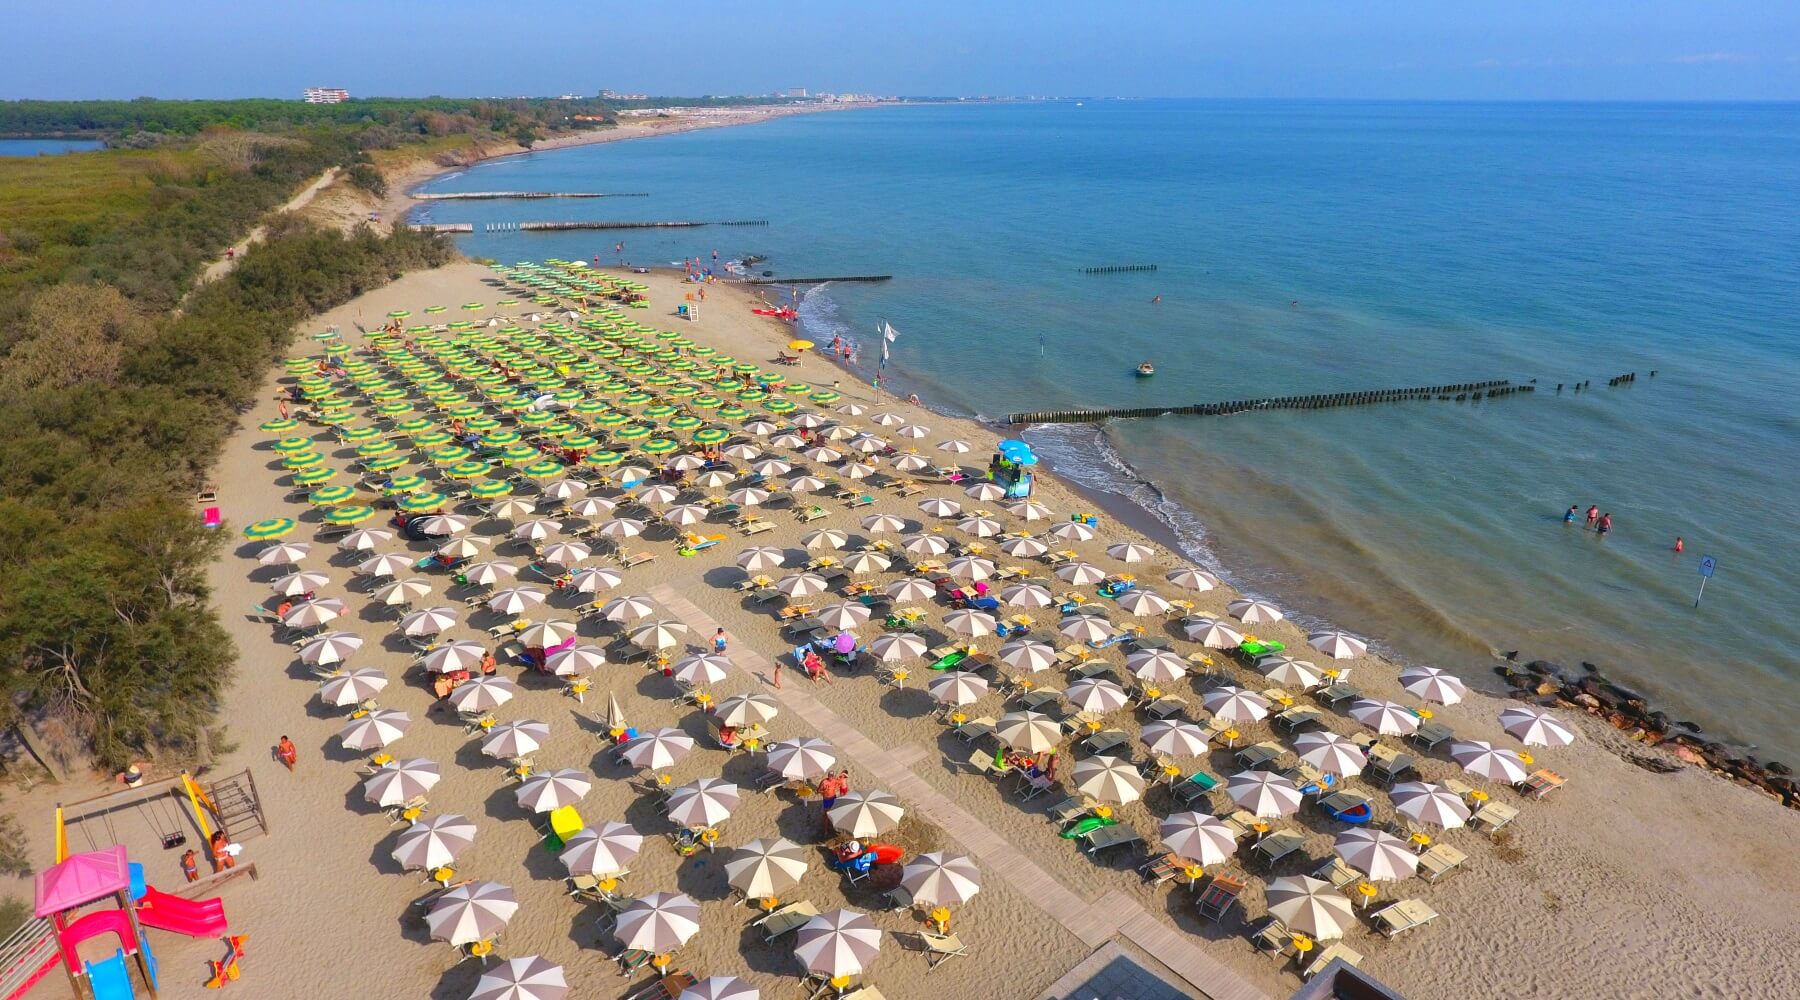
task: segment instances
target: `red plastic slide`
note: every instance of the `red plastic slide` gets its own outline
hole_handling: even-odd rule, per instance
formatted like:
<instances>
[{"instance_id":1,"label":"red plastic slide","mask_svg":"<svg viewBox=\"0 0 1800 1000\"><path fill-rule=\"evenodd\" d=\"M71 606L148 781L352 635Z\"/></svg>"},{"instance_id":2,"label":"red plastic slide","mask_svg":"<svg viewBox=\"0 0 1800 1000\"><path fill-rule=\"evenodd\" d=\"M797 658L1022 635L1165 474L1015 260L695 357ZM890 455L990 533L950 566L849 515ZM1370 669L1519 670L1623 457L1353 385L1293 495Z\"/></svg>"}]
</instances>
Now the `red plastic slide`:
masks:
<instances>
[{"instance_id":1,"label":"red plastic slide","mask_svg":"<svg viewBox=\"0 0 1800 1000\"><path fill-rule=\"evenodd\" d=\"M142 926L198 938L222 938L229 932L222 901L217 898L194 901L167 894L146 885L144 896L137 903L137 918Z\"/></svg>"}]
</instances>

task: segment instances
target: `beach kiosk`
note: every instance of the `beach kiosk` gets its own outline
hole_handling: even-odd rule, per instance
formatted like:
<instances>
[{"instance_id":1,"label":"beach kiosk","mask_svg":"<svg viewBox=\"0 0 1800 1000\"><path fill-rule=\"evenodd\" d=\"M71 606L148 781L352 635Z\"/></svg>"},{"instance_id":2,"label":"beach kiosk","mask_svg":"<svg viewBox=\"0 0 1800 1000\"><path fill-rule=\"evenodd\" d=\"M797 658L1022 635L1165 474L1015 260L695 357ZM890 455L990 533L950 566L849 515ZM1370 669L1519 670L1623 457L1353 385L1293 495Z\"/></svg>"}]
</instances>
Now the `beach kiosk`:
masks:
<instances>
[{"instance_id":1,"label":"beach kiosk","mask_svg":"<svg viewBox=\"0 0 1800 1000\"><path fill-rule=\"evenodd\" d=\"M1029 498L1032 494L1033 470L1038 461L1032 449L1026 442L1016 439L1001 440L989 464L989 478L1006 490L1006 497L1013 499Z\"/></svg>"}]
</instances>

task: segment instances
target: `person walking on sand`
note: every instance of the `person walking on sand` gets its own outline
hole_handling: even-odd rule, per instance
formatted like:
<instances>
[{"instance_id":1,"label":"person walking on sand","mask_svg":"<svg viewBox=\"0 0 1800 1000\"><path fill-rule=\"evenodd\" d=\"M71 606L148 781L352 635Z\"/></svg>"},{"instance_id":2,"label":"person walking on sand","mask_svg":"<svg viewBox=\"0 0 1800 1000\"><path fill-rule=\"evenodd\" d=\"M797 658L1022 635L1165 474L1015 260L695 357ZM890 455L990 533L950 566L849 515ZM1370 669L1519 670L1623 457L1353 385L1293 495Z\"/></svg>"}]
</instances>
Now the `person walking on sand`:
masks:
<instances>
[{"instance_id":1,"label":"person walking on sand","mask_svg":"<svg viewBox=\"0 0 1800 1000\"><path fill-rule=\"evenodd\" d=\"M295 771L297 762L297 749L288 736L282 735L276 746L276 756L291 773Z\"/></svg>"},{"instance_id":2,"label":"person walking on sand","mask_svg":"<svg viewBox=\"0 0 1800 1000\"><path fill-rule=\"evenodd\" d=\"M781 660L778 658L772 660L773 666L773 687L778 690L782 688L781 679Z\"/></svg>"},{"instance_id":3,"label":"person walking on sand","mask_svg":"<svg viewBox=\"0 0 1800 1000\"><path fill-rule=\"evenodd\" d=\"M1599 508L1595 505L1591 505L1586 512L1586 521L1585 528L1592 529L1596 527L1600 516Z\"/></svg>"},{"instance_id":4,"label":"person walking on sand","mask_svg":"<svg viewBox=\"0 0 1800 1000\"><path fill-rule=\"evenodd\" d=\"M721 627L718 627L712 639L714 650L717 655L723 656L727 650L728 642L725 630Z\"/></svg>"}]
</instances>

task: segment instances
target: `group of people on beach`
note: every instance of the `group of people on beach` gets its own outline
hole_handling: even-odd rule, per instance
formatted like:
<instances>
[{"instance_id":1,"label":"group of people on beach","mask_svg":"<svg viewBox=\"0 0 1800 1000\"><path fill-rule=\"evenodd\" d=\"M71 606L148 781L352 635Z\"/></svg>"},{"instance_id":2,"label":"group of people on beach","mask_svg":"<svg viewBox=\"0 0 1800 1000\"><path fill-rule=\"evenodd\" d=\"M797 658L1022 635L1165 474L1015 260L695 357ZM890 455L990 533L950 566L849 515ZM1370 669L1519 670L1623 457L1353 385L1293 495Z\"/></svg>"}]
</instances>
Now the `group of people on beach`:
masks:
<instances>
[{"instance_id":1,"label":"group of people on beach","mask_svg":"<svg viewBox=\"0 0 1800 1000\"><path fill-rule=\"evenodd\" d=\"M1597 505L1590 505L1585 514L1584 529L1596 531L1602 538L1612 531L1612 514L1602 513ZM1571 505L1565 513L1563 519L1566 524L1578 523L1584 519L1578 505Z\"/></svg>"}]
</instances>

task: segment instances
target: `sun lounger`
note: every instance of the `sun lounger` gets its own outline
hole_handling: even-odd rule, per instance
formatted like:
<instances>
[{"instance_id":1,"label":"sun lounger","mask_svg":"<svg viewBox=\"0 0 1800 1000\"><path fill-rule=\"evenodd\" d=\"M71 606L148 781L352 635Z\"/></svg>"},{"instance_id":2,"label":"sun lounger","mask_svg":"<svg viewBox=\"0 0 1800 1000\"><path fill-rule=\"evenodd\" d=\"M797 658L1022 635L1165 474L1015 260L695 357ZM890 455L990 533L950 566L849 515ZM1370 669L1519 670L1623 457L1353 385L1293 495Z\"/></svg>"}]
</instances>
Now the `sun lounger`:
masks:
<instances>
[{"instance_id":1,"label":"sun lounger","mask_svg":"<svg viewBox=\"0 0 1800 1000\"><path fill-rule=\"evenodd\" d=\"M1242 809L1236 809L1224 817L1220 817L1220 821L1231 831L1235 839L1241 840L1255 832L1253 827L1261 821L1251 813Z\"/></svg>"},{"instance_id":2,"label":"sun lounger","mask_svg":"<svg viewBox=\"0 0 1800 1000\"><path fill-rule=\"evenodd\" d=\"M863 986L838 997L837 1000L887 1000L879 989L873 986Z\"/></svg>"},{"instance_id":3,"label":"sun lounger","mask_svg":"<svg viewBox=\"0 0 1800 1000\"><path fill-rule=\"evenodd\" d=\"M952 765L959 768L966 767L973 772L996 777L1003 777L1013 769L1003 762L997 764L994 759L994 754L980 749L972 750L966 761L951 760Z\"/></svg>"},{"instance_id":4,"label":"sun lounger","mask_svg":"<svg viewBox=\"0 0 1800 1000\"><path fill-rule=\"evenodd\" d=\"M1111 664L1104 660L1094 659L1074 667L1070 671L1071 676L1078 680L1085 680L1103 677L1110 679L1116 679Z\"/></svg>"},{"instance_id":5,"label":"sun lounger","mask_svg":"<svg viewBox=\"0 0 1800 1000\"><path fill-rule=\"evenodd\" d=\"M1361 692L1347 683L1338 683L1315 692L1314 696L1320 701L1329 707L1335 708L1344 701L1357 699L1361 697Z\"/></svg>"},{"instance_id":6,"label":"sun lounger","mask_svg":"<svg viewBox=\"0 0 1800 1000\"><path fill-rule=\"evenodd\" d=\"M1284 730L1291 735L1310 725L1322 725L1324 716L1317 707L1306 705L1296 705L1272 717L1271 722L1276 728Z\"/></svg>"},{"instance_id":7,"label":"sun lounger","mask_svg":"<svg viewBox=\"0 0 1800 1000\"><path fill-rule=\"evenodd\" d=\"M995 733L996 720L992 717L982 717L965 723L954 728L956 735L965 742L972 743L984 737L991 736Z\"/></svg>"},{"instance_id":8,"label":"sun lounger","mask_svg":"<svg viewBox=\"0 0 1800 1000\"><path fill-rule=\"evenodd\" d=\"M915 481L910 480L906 480L898 483L895 487L895 491L898 496L905 498L925 492L925 487Z\"/></svg>"},{"instance_id":9,"label":"sun lounger","mask_svg":"<svg viewBox=\"0 0 1800 1000\"><path fill-rule=\"evenodd\" d=\"M1018 704L1026 711L1043 712L1048 708L1055 706L1060 702L1063 696L1063 691L1052 689L1036 689L1021 695L1017 698Z\"/></svg>"},{"instance_id":10,"label":"sun lounger","mask_svg":"<svg viewBox=\"0 0 1800 1000\"><path fill-rule=\"evenodd\" d=\"M1291 930L1279 919L1270 917L1252 937L1252 943L1259 951L1273 955L1286 955L1294 952Z\"/></svg>"},{"instance_id":11,"label":"sun lounger","mask_svg":"<svg viewBox=\"0 0 1800 1000\"><path fill-rule=\"evenodd\" d=\"M1428 882L1434 883L1450 875L1467 860L1467 856L1455 847L1440 843L1432 847L1418 858L1418 874Z\"/></svg>"},{"instance_id":12,"label":"sun lounger","mask_svg":"<svg viewBox=\"0 0 1800 1000\"><path fill-rule=\"evenodd\" d=\"M1518 811L1515 807L1497 802L1489 802L1472 816L1470 822L1471 827L1492 837L1517 817Z\"/></svg>"},{"instance_id":13,"label":"sun lounger","mask_svg":"<svg viewBox=\"0 0 1800 1000\"><path fill-rule=\"evenodd\" d=\"M1256 770L1276 762L1289 752L1287 748L1278 742L1267 741L1244 748L1236 753L1235 758L1240 767L1245 770Z\"/></svg>"},{"instance_id":14,"label":"sun lounger","mask_svg":"<svg viewBox=\"0 0 1800 1000\"><path fill-rule=\"evenodd\" d=\"M1203 771L1197 771L1172 787L1171 793L1176 800L1183 805L1188 805L1210 794L1218 785L1217 779Z\"/></svg>"},{"instance_id":15,"label":"sun lounger","mask_svg":"<svg viewBox=\"0 0 1800 1000\"><path fill-rule=\"evenodd\" d=\"M1121 823L1095 829L1086 836L1086 853L1093 854L1110 848L1143 843L1143 838L1135 829L1127 825Z\"/></svg>"},{"instance_id":16,"label":"sun lounger","mask_svg":"<svg viewBox=\"0 0 1800 1000\"><path fill-rule=\"evenodd\" d=\"M1151 858L1138 867L1139 872L1151 885L1160 885L1177 877L1185 871L1186 861L1171 853L1165 853Z\"/></svg>"},{"instance_id":17,"label":"sun lounger","mask_svg":"<svg viewBox=\"0 0 1800 1000\"><path fill-rule=\"evenodd\" d=\"M1540 799L1563 786L1567 779L1553 771L1541 769L1534 772L1518 785L1519 790L1535 799Z\"/></svg>"},{"instance_id":18,"label":"sun lounger","mask_svg":"<svg viewBox=\"0 0 1800 1000\"><path fill-rule=\"evenodd\" d=\"M1304 844L1305 837L1298 832L1285 830L1271 833L1261 838L1254 846L1253 852L1264 859L1271 868L1282 859L1300 849Z\"/></svg>"},{"instance_id":19,"label":"sun lounger","mask_svg":"<svg viewBox=\"0 0 1800 1000\"><path fill-rule=\"evenodd\" d=\"M640 552L622 554L619 560L622 566L628 569L654 561L656 557L654 553L646 551L638 551Z\"/></svg>"},{"instance_id":20,"label":"sun lounger","mask_svg":"<svg viewBox=\"0 0 1800 1000\"><path fill-rule=\"evenodd\" d=\"M940 935L927 932L919 932L918 936L925 952L929 971L950 958L967 955L967 948L955 934Z\"/></svg>"},{"instance_id":21,"label":"sun lounger","mask_svg":"<svg viewBox=\"0 0 1800 1000\"><path fill-rule=\"evenodd\" d=\"M1092 734L1083 741L1090 753L1097 755L1110 753L1129 744L1131 737L1125 731L1114 729L1109 729Z\"/></svg>"},{"instance_id":22,"label":"sun lounger","mask_svg":"<svg viewBox=\"0 0 1800 1000\"><path fill-rule=\"evenodd\" d=\"M1245 886L1245 880L1222 873L1214 876L1201 892L1196 902L1197 911L1202 918L1215 922L1221 922L1237 904Z\"/></svg>"},{"instance_id":23,"label":"sun lounger","mask_svg":"<svg viewBox=\"0 0 1800 1000\"><path fill-rule=\"evenodd\" d=\"M801 927L813 917L819 915L818 909L808 899L787 904L753 921L752 925L760 928L764 931L766 941L772 941Z\"/></svg>"},{"instance_id":24,"label":"sun lounger","mask_svg":"<svg viewBox=\"0 0 1800 1000\"><path fill-rule=\"evenodd\" d=\"M1385 748L1375 747L1370 752L1368 765L1364 775L1366 779L1379 783L1386 787L1391 787L1414 769L1415 760L1412 756L1403 752L1389 751L1383 752Z\"/></svg>"},{"instance_id":25,"label":"sun lounger","mask_svg":"<svg viewBox=\"0 0 1800 1000\"><path fill-rule=\"evenodd\" d=\"M1413 744L1423 750L1429 752L1446 742L1454 739L1454 732L1446 725L1433 721L1428 721L1421 724L1418 729L1407 738Z\"/></svg>"},{"instance_id":26,"label":"sun lounger","mask_svg":"<svg viewBox=\"0 0 1800 1000\"><path fill-rule=\"evenodd\" d=\"M1046 813L1047 817L1060 826L1086 813L1089 808L1089 803L1084 798L1072 796L1065 799L1050 808Z\"/></svg>"},{"instance_id":27,"label":"sun lounger","mask_svg":"<svg viewBox=\"0 0 1800 1000\"><path fill-rule=\"evenodd\" d=\"M1438 913L1423 901L1418 899L1407 899L1393 904L1373 914L1372 918L1383 935L1392 938L1405 931L1425 924L1438 917Z\"/></svg>"},{"instance_id":28,"label":"sun lounger","mask_svg":"<svg viewBox=\"0 0 1800 1000\"><path fill-rule=\"evenodd\" d=\"M827 514L826 510L818 505L810 505L803 508L797 509L795 513L797 518L800 522L805 523L824 518Z\"/></svg>"},{"instance_id":29,"label":"sun lounger","mask_svg":"<svg viewBox=\"0 0 1800 1000\"><path fill-rule=\"evenodd\" d=\"M764 520L755 520L742 525L738 528L743 536L750 536L769 531L775 530L775 525L771 522Z\"/></svg>"},{"instance_id":30,"label":"sun lounger","mask_svg":"<svg viewBox=\"0 0 1800 1000\"><path fill-rule=\"evenodd\" d=\"M1320 972L1334 960L1341 959L1346 966L1355 967L1363 960L1362 955L1339 941L1330 944L1321 950L1302 971L1302 979L1309 979Z\"/></svg>"},{"instance_id":31,"label":"sun lounger","mask_svg":"<svg viewBox=\"0 0 1800 1000\"><path fill-rule=\"evenodd\" d=\"M627 996L624 1000L674 1000L695 983L697 979L691 974L679 970L665 974L640 990Z\"/></svg>"},{"instance_id":32,"label":"sun lounger","mask_svg":"<svg viewBox=\"0 0 1800 1000\"><path fill-rule=\"evenodd\" d=\"M1312 873L1312 877L1328 882L1337 888L1342 889L1363 880L1363 874L1347 864L1334 854L1330 859Z\"/></svg>"},{"instance_id":33,"label":"sun lounger","mask_svg":"<svg viewBox=\"0 0 1800 1000\"><path fill-rule=\"evenodd\" d=\"M1177 696L1166 695L1143 706L1143 710L1148 717L1155 720L1165 720L1183 711L1187 704L1186 700Z\"/></svg>"}]
</instances>

